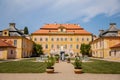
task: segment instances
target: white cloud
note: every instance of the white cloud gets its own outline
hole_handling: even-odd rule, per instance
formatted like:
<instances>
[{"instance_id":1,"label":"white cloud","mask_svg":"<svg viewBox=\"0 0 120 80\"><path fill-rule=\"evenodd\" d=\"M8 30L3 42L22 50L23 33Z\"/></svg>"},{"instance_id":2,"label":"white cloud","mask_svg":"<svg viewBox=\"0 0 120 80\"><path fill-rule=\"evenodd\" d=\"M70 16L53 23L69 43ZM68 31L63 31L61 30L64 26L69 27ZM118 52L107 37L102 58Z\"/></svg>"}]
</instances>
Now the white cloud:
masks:
<instances>
[{"instance_id":1,"label":"white cloud","mask_svg":"<svg viewBox=\"0 0 120 80\"><path fill-rule=\"evenodd\" d=\"M49 17L51 20L58 21L62 21L62 22L71 20L75 19L79 17L83 19L84 22L87 22L96 16L102 14L104 14L109 17L110 16L120 13L120 1L118 0L33 0L35 1L31 0L8 0L7 3L8 8L6 11L7 14L9 12L9 15L12 14L16 15L17 13L24 14L24 12L25 12L29 11L33 13L35 11L33 10L38 10L39 13L43 13L45 15L44 17L44 21L48 20ZM44 16L39 15L42 17ZM8 12L7 11L8 9Z\"/></svg>"}]
</instances>

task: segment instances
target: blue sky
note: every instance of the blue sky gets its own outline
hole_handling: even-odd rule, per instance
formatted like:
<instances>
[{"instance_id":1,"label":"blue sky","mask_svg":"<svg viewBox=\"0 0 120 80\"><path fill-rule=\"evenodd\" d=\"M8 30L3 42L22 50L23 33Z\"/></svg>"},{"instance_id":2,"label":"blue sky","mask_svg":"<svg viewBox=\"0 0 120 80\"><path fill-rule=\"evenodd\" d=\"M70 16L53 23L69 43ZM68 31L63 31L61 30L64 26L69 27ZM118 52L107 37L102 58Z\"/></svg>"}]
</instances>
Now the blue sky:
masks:
<instances>
[{"instance_id":1,"label":"blue sky","mask_svg":"<svg viewBox=\"0 0 120 80\"><path fill-rule=\"evenodd\" d=\"M100 29L106 29L109 27L109 23L113 22L118 24L117 25L117 26L120 30L120 0L0 0L0 30L1 30L8 27L10 22L12 22L16 23L16 27L19 29L23 29L26 25L29 29L30 34L31 33L37 30L45 24L52 23L71 23L78 24L85 29L90 32L97 35L98 34Z\"/></svg>"}]
</instances>

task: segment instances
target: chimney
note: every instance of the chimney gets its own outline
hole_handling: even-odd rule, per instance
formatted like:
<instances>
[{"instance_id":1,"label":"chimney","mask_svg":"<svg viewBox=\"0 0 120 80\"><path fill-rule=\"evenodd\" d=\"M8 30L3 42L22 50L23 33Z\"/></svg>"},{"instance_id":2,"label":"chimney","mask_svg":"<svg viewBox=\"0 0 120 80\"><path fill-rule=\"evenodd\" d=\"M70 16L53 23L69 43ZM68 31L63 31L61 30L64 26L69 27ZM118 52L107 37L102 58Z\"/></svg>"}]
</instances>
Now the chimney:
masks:
<instances>
[{"instance_id":1,"label":"chimney","mask_svg":"<svg viewBox=\"0 0 120 80\"><path fill-rule=\"evenodd\" d=\"M116 27L116 23L110 23L110 28L115 27Z\"/></svg>"},{"instance_id":2,"label":"chimney","mask_svg":"<svg viewBox=\"0 0 120 80\"><path fill-rule=\"evenodd\" d=\"M9 23L9 27L14 28L15 28L15 23Z\"/></svg>"}]
</instances>

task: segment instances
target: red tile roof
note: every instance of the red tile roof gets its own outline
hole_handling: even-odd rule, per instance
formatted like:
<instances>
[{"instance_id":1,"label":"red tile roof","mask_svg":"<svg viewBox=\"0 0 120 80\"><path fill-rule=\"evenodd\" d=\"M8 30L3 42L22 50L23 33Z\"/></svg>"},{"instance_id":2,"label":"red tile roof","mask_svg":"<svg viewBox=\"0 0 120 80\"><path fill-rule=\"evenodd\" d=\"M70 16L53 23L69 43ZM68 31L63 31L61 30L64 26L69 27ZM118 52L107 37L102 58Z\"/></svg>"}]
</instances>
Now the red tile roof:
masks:
<instances>
[{"instance_id":1,"label":"red tile roof","mask_svg":"<svg viewBox=\"0 0 120 80\"><path fill-rule=\"evenodd\" d=\"M0 39L0 47L10 47L15 48L15 47L8 43Z\"/></svg>"},{"instance_id":2,"label":"red tile roof","mask_svg":"<svg viewBox=\"0 0 120 80\"><path fill-rule=\"evenodd\" d=\"M45 25L41 28L33 33L31 34L47 34L51 32L56 32L57 33L59 28L62 27L64 27L66 30L66 32L71 33L69 32L76 34L91 34L91 33L85 30L77 24L47 24Z\"/></svg>"},{"instance_id":3,"label":"red tile roof","mask_svg":"<svg viewBox=\"0 0 120 80\"><path fill-rule=\"evenodd\" d=\"M109 48L120 48L120 43L117 44Z\"/></svg>"}]
</instances>

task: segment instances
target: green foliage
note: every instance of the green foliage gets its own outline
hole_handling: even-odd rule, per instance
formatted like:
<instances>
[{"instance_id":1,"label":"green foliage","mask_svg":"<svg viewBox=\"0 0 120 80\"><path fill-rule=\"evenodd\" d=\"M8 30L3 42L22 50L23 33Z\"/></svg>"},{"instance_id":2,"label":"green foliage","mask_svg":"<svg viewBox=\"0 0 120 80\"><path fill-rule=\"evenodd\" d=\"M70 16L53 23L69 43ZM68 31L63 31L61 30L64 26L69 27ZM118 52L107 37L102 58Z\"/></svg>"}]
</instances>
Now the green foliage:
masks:
<instances>
[{"instance_id":1,"label":"green foliage","mask_svg":"<svg viewBox=\"0 0 120 80\"><path fill-rule=\"evenodd\" d=\"M33 48L33 52L35 55L36 53L38 57L39 56L43 54L43 49L41 45L39 44L35 44L34 42Z\"/></svg>"},{"instance_id":2,"label":"green foliage","mask_svg":"<svg viewBox=\"0 0 120 80\"><path fill-rule=\"evenodd\" d=\"M74 67L78 69L81 69L82 67L82 61L80 59L76 58L74 63Z\"/></svg>"},{"instance_id":3,"label":"green foliage","mask_svg":"<svg viewBox=\"0 0 120 80\"><path fill-rule=\"evenodd\" d=\"M26 26L24 29L24 34L29 34L28 28Z\"/></svg>"},{"instance_id":4,"label":"green foliage","mask_svg":"<svg viewBox=\"0 0 120 80\"><path fill-rule=\"evenodd\" d=\"M49 57L47 61L45 63L47 64L47 68L51 68L55 63L55 61L54 57Z\"/></svg>"},{"instance_id":5,"label":"green foliage","mask_svg":"<svg viewBox=\"0 0 120 80\"><path fill-rule=\"evenodd\" d=\"M65 57L70 56L67 54L65 54Z\"/></svg>"},{"instance_id":6,"label":"green foliage","mask_svg":"<svg viewBox=\"0 0 120 80\"><path fill-rule=\"evenodd\" d=\"M68 58L67 57L67 61L70 61L72 59Z\"/></svg>"},{"instance_id":7,"label":"green foliage","mask_svg":"<svg viewBox=\"0 0 120 80\"><path fill-rule=\"evenodd\" d=\"M59 54L55 54L55 60L58 61L59 61Z\"/></svg>"},{"instance_id":8,"label":"green foliage","mask_svg":"<svg viewBox=\"0 0 120 80\"><path fill-rule=\"evenodd\" d=\"M59 57L59 54L56 54L54 55Z\"/></svg>"},{"instance_id":9,"label":"green foliage","mask_svg":"<svg viewBox=\"0 0 120 80\"><path fill-rule=\"evenodd\" d=\"M58 61L59 61L59 56L55 56L55 60Z\"/></svg>"},{"instance_id":10,"label":"green foliage","mask_svg":"<svg viewBox=\"0 0 120 80\"><path fill-rule=\"evenodd\" d=\"M85 55L89 55L90 54L90 50L91 48L90 44L83 44L85 43L81 44L80 50L80 54L81 52L83 56Z\"/></svg>"}]
</instances>

